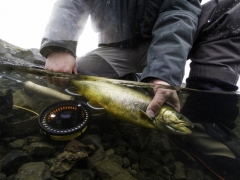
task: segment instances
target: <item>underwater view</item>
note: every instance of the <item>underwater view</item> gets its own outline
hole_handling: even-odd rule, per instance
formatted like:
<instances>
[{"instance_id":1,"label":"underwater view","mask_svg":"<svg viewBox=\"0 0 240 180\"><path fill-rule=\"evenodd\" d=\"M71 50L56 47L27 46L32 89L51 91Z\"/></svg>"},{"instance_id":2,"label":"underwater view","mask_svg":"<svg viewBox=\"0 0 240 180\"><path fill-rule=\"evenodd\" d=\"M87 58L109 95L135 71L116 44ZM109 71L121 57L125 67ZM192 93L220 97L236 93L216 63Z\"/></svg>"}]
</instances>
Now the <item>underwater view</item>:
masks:
<instances>
[{"instance_id":1,"label":"underwater view","mask_svg":"<svg viewBox=\"0 0 240 180\"><path fill-rule=\"evenodd\" d=\"M240 0L70 0L50 0L44 1L20 0L0 0L0 151L0 180L240 180L240 90L240 60Z\"/></svg>"},{"instance_id":2,"label":"underwater view","mask_svg":"<svg viewBox=\"0 0 240 180\"><path fill-rule=\"evenodd\" d=\"M234 93L228 93L209 91L202 91L180 87L178 93L181 104L181 113L189 119L194 126L186 123L186 127L192 133L179 134L169 130L141 128L141 125L125 122L101 109L90 106L87 99L79 95L76 87L58 87L49 83L48 78L64 78L71 81L75 80L81 82L81 75L71 75L60 73L55 73L38 68L0 64L1 105L0 112L1 152L1 176L10 179L33 179L30 177L38 177L37 179L147 179L162 179L166 180L185 179L189 180L196 178L200 180L223 179L238 179L239 174L238 170L239 164L238 158L240 144L239 95ZM129 89L127 81L121 80L113 81L102 78L109 83L119 83ZM139 83L128 81L132 86ZM123 91L117 98L124 97ZM104 80L96 78L95 82ZM89 76L84 76L85 80ZM100 97L102 92L98 92Z\"/></svg>"}]
</instances>

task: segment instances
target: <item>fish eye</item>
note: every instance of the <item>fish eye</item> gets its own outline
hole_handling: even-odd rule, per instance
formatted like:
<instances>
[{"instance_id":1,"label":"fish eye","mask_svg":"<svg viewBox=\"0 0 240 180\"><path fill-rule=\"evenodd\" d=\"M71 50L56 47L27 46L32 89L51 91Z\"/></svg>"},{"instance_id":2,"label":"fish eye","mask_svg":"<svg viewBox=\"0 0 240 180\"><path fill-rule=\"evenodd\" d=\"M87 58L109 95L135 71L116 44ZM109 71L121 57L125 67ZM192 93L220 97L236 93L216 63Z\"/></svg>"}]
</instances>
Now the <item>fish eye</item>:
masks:
<instances>
[{"instance_id":1,"label":"fish eye","mask_svg":"<svg viewBox=\"0 0 240 180\"><path fill-rule=\"evenodd\" d=\"M179 120L183 120L183 118L181 115L179 116L178 117Z\"/></svg>"}]
</instances>

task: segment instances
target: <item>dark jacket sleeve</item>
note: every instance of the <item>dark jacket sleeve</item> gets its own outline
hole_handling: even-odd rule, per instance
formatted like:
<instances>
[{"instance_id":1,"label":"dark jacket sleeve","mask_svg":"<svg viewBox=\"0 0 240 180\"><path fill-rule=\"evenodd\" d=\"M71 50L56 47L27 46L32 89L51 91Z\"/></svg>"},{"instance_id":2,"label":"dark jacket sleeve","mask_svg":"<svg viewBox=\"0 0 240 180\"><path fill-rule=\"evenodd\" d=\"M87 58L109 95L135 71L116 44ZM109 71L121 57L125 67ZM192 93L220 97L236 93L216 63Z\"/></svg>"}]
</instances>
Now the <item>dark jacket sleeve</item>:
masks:
<instances>
[{"instance_id":1,"label":"dark jacket sleeve","mask_svg":"<svg viewBox=\"0 0 240 180\"><path fill-rule=\"evenodd\" d=\"M161 79L167 82L172 85L178 86L181 85L184 74L184 70L186 61L190 50L192 46L198 23L198 19L201 12L201 6L199 0L165 0L162 5L159 12L158 18L153 28L152 33L152 41L149 48L147 57L148 65L144 70L142 76L143 81L149 78L156 78Z\"/></svg>"},{"instance_id":2,"label":"dark jacket sleeve","mask_svg":"<svg viewBox=\"0 0 240 180\"><path fill-rule=\"evenodd\" d=\"M49 21L46 27L44 36L43 37L41 45L40 52L45 58L52 52L59 50L65 50L72 54L76 56L77 41L83 30L89 15L90 6L91 2L90 0L58 0L54 5Z\"/></svg>"}]
</instances>

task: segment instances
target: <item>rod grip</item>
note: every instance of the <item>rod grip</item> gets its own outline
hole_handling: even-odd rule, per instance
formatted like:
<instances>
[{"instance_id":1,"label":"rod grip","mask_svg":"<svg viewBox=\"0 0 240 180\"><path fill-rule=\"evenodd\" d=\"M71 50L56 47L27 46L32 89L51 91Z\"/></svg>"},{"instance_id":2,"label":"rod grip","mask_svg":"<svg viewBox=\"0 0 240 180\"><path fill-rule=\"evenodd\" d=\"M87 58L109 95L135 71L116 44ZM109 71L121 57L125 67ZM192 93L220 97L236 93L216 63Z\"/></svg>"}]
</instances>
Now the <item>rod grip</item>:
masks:
<instances>
[{"instance_id":1,"label":"rod grip","mask_svg":"<svg viewBox=\"0 0 240 180\"><path fill-rule=\"evenodd\" d=\"M74 97L57 91L47 87L36 84L30 81L26 81L24 84L24 86L25 88L36 92L43 95L54 98L61 100L73 100L74 98Z\"/></svg>"}]
</instances>

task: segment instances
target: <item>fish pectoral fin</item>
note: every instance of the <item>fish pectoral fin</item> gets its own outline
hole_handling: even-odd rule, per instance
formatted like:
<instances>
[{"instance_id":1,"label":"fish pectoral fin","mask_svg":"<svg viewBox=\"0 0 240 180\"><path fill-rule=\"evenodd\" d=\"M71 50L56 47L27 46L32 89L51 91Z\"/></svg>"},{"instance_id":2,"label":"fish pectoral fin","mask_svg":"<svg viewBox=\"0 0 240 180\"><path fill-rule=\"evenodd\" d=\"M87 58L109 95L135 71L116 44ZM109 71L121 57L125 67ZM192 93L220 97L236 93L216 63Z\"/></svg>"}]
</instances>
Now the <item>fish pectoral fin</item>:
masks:
<instances>
[{"instance_id":1,"label":"fish pectoral fin","mask_svg":"<svg viewBox=\"0 0 240 180\"><path fill-rule=\"evenodd\" d=\"M141 109L139 109L138 114L140 118L148 121L152 123L153 122L152 118L147 115L146 112Z\"/></svg>"},{"instance_id":2,"label":"fish pectoral fin","mask_svg":"<svg viewBox=\"0 0 240 180\"><path fill-rule=\"evenodd\" d=\"M104 108L97 102L93 100L89 100L91 101L87 102L87 105L91 108L95 110L104 110Z\"/></svg>"},{"instance_id":3,"label":"fish pectoral fin","mask_svg":"<svg viewBox=\"0 0 240 180\"><path fill-rule=\"evenodd\" d=\"M82 92L81 94L76 87L72 86L71 86L67 88L66 87L65 92L67 92L69 94L76 96L82 96Z\"/></svg>"}]
</instances>

